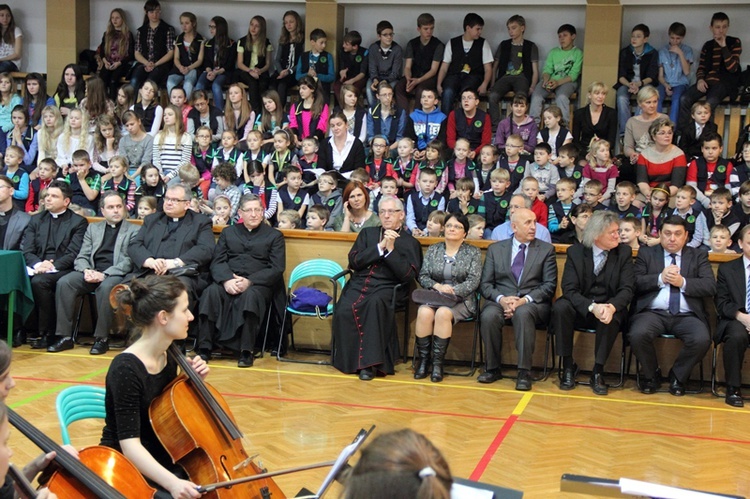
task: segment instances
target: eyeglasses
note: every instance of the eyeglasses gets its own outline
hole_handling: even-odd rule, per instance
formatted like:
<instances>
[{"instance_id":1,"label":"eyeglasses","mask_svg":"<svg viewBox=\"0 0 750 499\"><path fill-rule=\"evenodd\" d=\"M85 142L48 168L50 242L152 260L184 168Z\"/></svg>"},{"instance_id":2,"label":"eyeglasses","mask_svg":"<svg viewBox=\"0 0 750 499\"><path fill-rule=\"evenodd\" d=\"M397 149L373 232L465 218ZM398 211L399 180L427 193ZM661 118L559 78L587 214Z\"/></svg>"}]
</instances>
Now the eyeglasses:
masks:
<instances>
[{"instance_id":1,"label":"eyeglasses","mask_svg":"<svg viewBox=\"0 0 750 499\"><path fill-rule=\"evenodd\" d=\"M463 225L457 224L446 224L445 227L447 229L463 230L464 229Z\"/></svg>"},{"instance_id":2,"label":"eyeglasses","mask_svg":"<svg viewBox=\"0 0 750 499\"><path fill-rule=\"evenodd\" d=\"M216 29L216 25L214 24L209 24L208 27L210 29Z\"/></svg>"},{"instance_id":3,"label":"eyeglasses","mask_svg":"<svg viewBox=\"0 0 750 499\"><path fill-rule=\"evenodd\" d=\"M261 213L265 212L264 211L262 208L251 208L247 209L240 209L240 211L242 211L246 213L256 214Z\"/></svg>"},{"instance_id":4,"label":"eyeglasses","mask_svg":"<svg viewBox=\"0 0 750 499\"><path fill-rule=\"evenodd\" d=\"M184 202L188 202L191 200L178 199L180 198L165 197L164 200L165 203L175 203Z\"/></svg>"},{"instance_id":5,"label":"eyeglasses","mask_svg":"<svg viewBox=\"0 0 750 499\"><path fill-rule=\"evenodd\" d=\"M399 209L389 210L382 210L381 208L380 213L380 214L388 216L393 215L404 210Z\"/></svg>"}]
</instances>

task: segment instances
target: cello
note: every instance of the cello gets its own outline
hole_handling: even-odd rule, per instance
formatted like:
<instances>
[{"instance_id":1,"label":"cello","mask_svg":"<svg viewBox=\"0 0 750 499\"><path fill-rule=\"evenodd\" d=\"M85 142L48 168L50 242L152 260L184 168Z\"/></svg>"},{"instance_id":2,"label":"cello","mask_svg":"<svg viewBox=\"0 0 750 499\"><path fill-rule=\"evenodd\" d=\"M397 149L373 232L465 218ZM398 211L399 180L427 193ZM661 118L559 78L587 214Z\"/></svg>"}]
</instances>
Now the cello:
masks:
<instances>
[{"instance_id":1,"label":"cello","mask_svg":"<svg viewBox=\"0 0 750 499\"><path fill-rule=\"evenodd\" d=\"M226 488L220 488L206 492L203 497L210 499L282 499L286 497L272 478L251 479L265 471L255 464L243 448L241 440L243 436L222 396L195 372L176 344L172 343L167 354L178 363L183 373L170 383L161 394L152 401L149 412L153 428L157 436L175 463L183 467L191 481L198 484L210 484L247 478L249 481Z\"/></svg>"},{"instance_id":2,"label":"cello","mask_svg":"<svg viewBox=\"0 0 750 499\"><path fill-rule=\"evenodd\" d=\"M62 468L54 473L46 485L60 499L137 499L153 497L157 490L150 487L136 468L125 456L113 449L102 446L88 447L80 451L78 460L50 438L8 407L8 419L11 424L45 452L56 451L55 462Z\"/></svg>"}]
</instances>

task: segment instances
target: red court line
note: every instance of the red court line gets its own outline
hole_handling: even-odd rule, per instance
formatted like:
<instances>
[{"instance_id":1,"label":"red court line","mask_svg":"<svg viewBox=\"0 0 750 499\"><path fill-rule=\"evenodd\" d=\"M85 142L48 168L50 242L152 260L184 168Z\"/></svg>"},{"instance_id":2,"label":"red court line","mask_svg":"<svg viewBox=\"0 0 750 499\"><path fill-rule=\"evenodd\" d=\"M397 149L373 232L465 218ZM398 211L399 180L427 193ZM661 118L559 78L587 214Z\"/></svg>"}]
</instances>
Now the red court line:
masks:
<instances>
[{"instance_id":1,"label":"red court line","mask_svg":"<svg viewBox=\"0 0 750 499\"><path fill-rule=\"evenodd\" d=\"M424 410L379 406L328 401L300 399L259 395L222 393L223 396L240 398L266 400L273 401L356 408L429 415L467 418L492 421L506 421L485 455L483 461L490 451L494 454L511 427L518 417L513 415L506 418ZM598 431L607 431L655 436L681 438L745 445L750 444L750 440L739 440L697 435L690 435L671 432L664 432L590 425L528 420L521 419L519 423L593 430ZM18 380L76 384L84 384L104 386L104 383L70 380L29 377L13 377ZM475 470L476 473L482 463L482 460Z\"/></svg>"},{"instance_id":2,"label":"red court line","mask_svg":"<svg viewBox=\"0 0 750 499\"><path fill-rule=\"evenodd\" d=\"M750 440L740 440L706 436L698 435L692 435L669 432L654 431L611 427L580 424L528 420L520 420L519 424L530 424L591 430L602 431L606 431L664 437L694 439L706 441L711 441L736 444L749 445Z\"/></svg>"},{"instance_id":3,"label":"red court line","mask_svg":"<svg viewBox=\"0 0 750 499\"><path fill-rule=\"evenodd\" d=\"M501 444L518 418L518 415L511 415L505 422L493 441L488 448L473 471L469 478L471 480L478 481L481 477Z\"/></svg>"}]
</instances>

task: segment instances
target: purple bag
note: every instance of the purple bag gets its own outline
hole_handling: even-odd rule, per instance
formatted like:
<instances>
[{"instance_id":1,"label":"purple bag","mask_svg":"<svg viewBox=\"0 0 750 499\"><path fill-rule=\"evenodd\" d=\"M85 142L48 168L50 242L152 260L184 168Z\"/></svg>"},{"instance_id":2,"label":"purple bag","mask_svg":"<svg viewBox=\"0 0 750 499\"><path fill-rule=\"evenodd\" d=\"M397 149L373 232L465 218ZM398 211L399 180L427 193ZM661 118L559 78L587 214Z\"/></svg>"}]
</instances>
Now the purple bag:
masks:
<instances>
[{"instance_id":1,"label":"purple bag","mask_svg":"<svg viewBox=\"0 0 750 499\"><path fill-rule=\"evenodd\" d=\"M326 316L328 304L332 301L332 297L318 289L302 286L295 289L291 294L291 300L290 307L301 312L316 313L320 316Z\"/></svg>"}]
</instances>

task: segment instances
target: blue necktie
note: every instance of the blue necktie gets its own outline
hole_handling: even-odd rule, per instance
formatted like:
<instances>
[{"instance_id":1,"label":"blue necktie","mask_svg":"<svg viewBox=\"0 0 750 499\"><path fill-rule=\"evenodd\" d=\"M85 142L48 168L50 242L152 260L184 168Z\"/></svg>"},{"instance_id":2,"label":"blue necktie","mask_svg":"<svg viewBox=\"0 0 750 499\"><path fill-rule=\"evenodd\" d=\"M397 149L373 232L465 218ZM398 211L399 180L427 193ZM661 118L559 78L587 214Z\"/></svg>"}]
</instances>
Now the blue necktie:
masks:
<instances>
[{"instance_id":1,"label":"blue necktie","mask_svg":"<svg viewBox=\"0 0 750 499\"><path fill-rule=\"evenodd\" d=\"M746 306L745 313L750 313L750 275L748 278L746 289ZM750 265L748 265L748 270L750 270Z\"/></svg>"},{"instance_id":2,"label":"blue necktie","mask_svg":"<svg viewBox=\"0 0 750 499\"><path fill-rule=\"evenodd\" d=\"M669 307L669 313L673 315L679 314L680 310L680 289L676 286L670 284ZM671 257L671 265L676 265L676 254L672 252L669 256Z\"/></svg>"},{"instance_id":3,"label":"blue necktie","mask_svg":"<svg viewBox=\"0 0 750 499\"><path fill-rule=\"evenodd\" d=\"M525 261L525 251L526 245L522 243L519 246L519 250L513 261L511 266L511 270L517 283L519 282L523 269Z\"/></svg>"}]
</instances>

